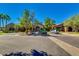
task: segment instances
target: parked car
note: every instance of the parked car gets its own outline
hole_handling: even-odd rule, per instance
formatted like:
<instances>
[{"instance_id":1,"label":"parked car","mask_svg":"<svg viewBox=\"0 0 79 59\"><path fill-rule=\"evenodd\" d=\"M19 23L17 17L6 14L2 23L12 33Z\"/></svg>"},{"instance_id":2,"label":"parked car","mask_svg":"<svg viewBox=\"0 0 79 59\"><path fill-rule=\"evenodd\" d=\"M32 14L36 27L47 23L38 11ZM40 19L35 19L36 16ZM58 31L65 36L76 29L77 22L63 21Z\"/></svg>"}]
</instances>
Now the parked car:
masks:
<instances>
[{"instance_id":1,"label":"parked car","mask_svg":"<svg viewBox=\"0 0 79 59\"><path fill-rule=\"evenodd\" d=\"M35 35L47 35L47 31L43 29L38 30L40 31L32 31L32 34Z\"/></svg>"},{"instance_id":2,"label":"parked car","mask_svg":"<svg viewBox=\"0 0 79 59\"><path fill-rule=\"evenodd\" d=\"M56 30L51 30L52 33L56 33Z\"/></svg>"},{"instance_id":3,"label":"parked car","mask_svg":"<svg viewBox=\"0 0 79 59\"><path fill-rule=\"evenodd\" d=\"M32 35L32 32L30 31L29 30L28 35Z\"/></svg>"},{"instance_id":4,"label":"parked car","mask_svg":"<svg viewBox=\"0 0 79 59\"><path fill-rule=\"evenodd\" d=\"M59 31L55 30L51 30L52 33L59 34Z\"/></svg>"},{"instance_id":5,"label":"parked car","mask_svg":"<svg viewBox=\"0 0 79 59\"><path fill-rule=\"evenodd\" d=\"M36 35L34 36L39 35L39 31L32 31L32 35Z\"/></svg>"},{"instance_id":6,"label":"parked car","mask_svg":"<svg viewBox=\"0 0 79 59\"><path fill-rule=\"evenodd\" d=\"M39 31L37 31L36 30L35 35L39 35Z\"/></svg>"},{"instance_id":7,"label":"parked car","mask_svg":"<svg viewBox=\"0 0 79 59\"><path fill-rule=\"evenodd\" d=\"M43 29L41 29L40 32L41 35L47 35L47 31Z\"/></svg>"}]
</instances>

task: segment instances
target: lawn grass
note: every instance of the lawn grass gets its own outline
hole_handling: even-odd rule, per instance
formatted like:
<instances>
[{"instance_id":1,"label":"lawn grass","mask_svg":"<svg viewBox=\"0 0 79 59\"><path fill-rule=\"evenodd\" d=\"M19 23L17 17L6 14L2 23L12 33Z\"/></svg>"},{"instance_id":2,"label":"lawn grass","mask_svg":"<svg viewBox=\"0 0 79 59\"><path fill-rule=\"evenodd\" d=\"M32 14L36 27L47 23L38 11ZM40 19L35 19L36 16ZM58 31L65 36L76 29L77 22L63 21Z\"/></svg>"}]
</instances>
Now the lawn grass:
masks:
<instances>
[{"instance_id":1,"label":"lawn grass","mask_svg":"<svg viewBox=\"0 0 79 59\"><path fill-rule=\"evenodd\" d=\"M73 34L79 34L79 32L68 32L66 33Z\"/></svg>"},{"instance_id":2,"label":"lawn grass","mask_svg":"<svg viewBox=\"0 0 79 59\"><path fill-rule=\"evenodd\" d=\"M61 34L64 33L68 34L79 35L79 32L60 32Z\"/></svg>"},{"instance_id":3,"label":"lawn grass","mask_svg":"<svg viewBox=\"0 0 79 59\"><path fill-rule=\"evenodd\" d=\"M0 35L6 34L4 32L0 32Z\"/></svg>"}]
</instances>

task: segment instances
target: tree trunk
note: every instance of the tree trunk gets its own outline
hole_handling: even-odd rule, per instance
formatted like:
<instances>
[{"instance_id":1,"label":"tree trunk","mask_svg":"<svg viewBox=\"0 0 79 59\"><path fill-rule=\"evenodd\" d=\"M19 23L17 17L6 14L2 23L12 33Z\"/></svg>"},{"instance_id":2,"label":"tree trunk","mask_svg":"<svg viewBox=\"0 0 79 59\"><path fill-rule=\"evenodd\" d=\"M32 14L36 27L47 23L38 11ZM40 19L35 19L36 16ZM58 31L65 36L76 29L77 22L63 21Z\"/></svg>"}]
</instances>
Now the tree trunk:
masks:
<instances>
[{"instance_id":1,"label":"tree trunk","mask_svg":"<svg viewBox=\"0 0 79 59\"><path fill-rule=\"evenodd\" d=\"M1 18L0 20L0 32L1 30Z\"/></svg>"},{"instance_id":2,"label":"tree trunk","mask_svg":"<svg viewBox=\"0 0 79 59\"><path fill-rule=\"evenodd\" d=\"M4 20L2 18L2 31L4 28Z\"/></svg>"},{"instance_id":3,"label":"tree trunk","mask_svg":"<svg viewBox=\"0 0 79 59\"><path fill-rule=\"evenodd\" d=\"M6 19L5 26L7 29L7 21Z\"/></svg>"}]
</instances>

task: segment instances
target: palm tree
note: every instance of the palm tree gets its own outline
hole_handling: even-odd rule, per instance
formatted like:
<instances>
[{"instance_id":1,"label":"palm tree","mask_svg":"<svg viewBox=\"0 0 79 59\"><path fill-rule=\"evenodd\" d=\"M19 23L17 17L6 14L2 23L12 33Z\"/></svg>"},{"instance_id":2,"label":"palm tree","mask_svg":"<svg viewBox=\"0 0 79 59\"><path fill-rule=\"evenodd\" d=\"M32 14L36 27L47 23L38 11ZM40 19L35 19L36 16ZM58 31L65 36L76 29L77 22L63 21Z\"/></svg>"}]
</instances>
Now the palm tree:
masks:
<instances>
[{"instance_id":1,"label":"palm tree","mask_svg":"<svg viewBox=\"0 0 79 59\"><path fill-rule=\"evenodd\" d=\"M0 16L0 28L1 26L0 30L2 30L2 26L4 28L6 26L3 26L8 24L6 23L10 20L10 16L9 16L6 14L1 13Z\"/></svg>"},{"instance_id":2,"label":"palm tree","mask_svg":"<svg viewBox=\"0 0 79 59\"><path fill-rule=\"evenodd\" d=\"M4 27L4 14L1 14L1 16L2 28Z\"/></svg>"},{"instance_id":3,"label":"palm tree","mask_svg":"<svg viewBox=\"0 0 79 59\"><path fill-rule=\"evenodd\" d=\"M1 18L2 14L0 14L0 29L1 31L1 26L2 16Z\"/></svg>"},{"instance_id":4,"label":"palm tree","mask_svg":"<svg viewBox=\"0 0 79 59\"><path fill-rule=\"evenodd\" d=\"M4 15L5 25L7 29L7 24L10 19L11 19L9 15L6 14Z\"/></svg>"}]
</instances>

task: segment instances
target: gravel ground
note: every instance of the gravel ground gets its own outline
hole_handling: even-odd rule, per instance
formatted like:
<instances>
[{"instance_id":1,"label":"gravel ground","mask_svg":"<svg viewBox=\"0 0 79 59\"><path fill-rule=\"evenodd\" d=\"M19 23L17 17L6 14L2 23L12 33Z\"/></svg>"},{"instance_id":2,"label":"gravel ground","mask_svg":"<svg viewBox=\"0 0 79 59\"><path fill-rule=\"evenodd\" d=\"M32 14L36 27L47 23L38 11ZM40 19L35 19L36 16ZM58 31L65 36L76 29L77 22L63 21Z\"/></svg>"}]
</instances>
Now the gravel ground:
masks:
<instances>
[{"instance_id":1,"label":"gravel ground","mask_svg":"<svg viewBox=\"0 0 79 59\"><path fill-rule=\"evenodd\" d=\"M35 49L39 51L43 51L48 53L49 54L53 55L54 56L69 56L69 54L62 49L57 45L49 39L48 38L47 36L15 36L15 34L12 35L8 34L9 35L0 36L0 54L3 54L13 52L19 52L17 51L28 52L29 53L31 49Z\"/></svg>"}]
</instances>

